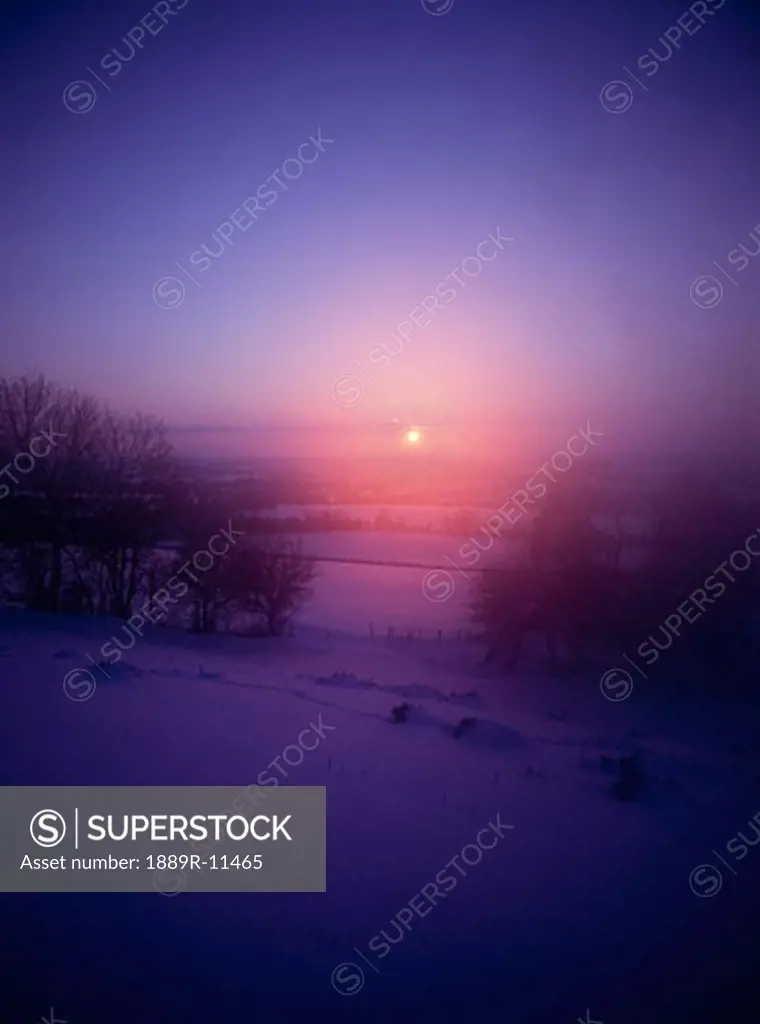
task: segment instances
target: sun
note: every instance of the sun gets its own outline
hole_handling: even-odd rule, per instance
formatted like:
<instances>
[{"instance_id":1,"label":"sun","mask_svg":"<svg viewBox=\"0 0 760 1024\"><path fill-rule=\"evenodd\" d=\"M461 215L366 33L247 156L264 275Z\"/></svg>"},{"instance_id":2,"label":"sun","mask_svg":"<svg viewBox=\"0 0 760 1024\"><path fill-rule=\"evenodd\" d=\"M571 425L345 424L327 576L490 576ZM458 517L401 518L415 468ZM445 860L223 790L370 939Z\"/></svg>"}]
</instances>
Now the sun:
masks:
<instances>
[{"instance_id":1,"label":"sun","mask_svg":"<svg viewBox=\"0 0 760 1024\"><path fill-rule=\"evenodd\" d=\"M412 428L407 430L403 437L404 443L411 446L415 446L420 444L422 440L422 434L417 428Z\"/></svg>"}]
</instances>

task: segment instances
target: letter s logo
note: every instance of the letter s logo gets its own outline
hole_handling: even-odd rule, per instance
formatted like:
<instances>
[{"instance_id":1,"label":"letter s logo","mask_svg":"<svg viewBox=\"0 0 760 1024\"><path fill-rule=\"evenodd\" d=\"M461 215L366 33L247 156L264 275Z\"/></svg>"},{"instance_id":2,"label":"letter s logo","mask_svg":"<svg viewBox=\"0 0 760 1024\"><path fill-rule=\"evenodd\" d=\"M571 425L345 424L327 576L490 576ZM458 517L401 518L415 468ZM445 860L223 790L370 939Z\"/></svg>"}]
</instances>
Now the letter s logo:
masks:
<instances>
[{"instance_id":1,"label":"letter s logo","mask_svg":"<svg viewBox=\"0 0 760 1024\"><path fill-rule=\"evenodd\" d=\"M30 824L30 835L37 845L47 848L57 846L64 838L66 831L66 825L63 816L57 811L46 809L35 814Z\"/></svg>"}]
</instances>

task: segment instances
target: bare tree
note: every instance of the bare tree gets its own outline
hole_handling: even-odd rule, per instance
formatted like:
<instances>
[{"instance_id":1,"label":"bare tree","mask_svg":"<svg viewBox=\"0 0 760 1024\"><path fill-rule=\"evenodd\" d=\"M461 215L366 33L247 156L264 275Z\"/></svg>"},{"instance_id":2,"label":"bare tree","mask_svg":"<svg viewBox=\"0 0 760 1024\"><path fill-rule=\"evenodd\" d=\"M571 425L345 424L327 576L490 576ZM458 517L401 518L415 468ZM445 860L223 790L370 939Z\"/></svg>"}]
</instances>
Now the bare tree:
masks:
<instances>
[{"instance_id":1,"label":"bare tree","mask_svg":"<svg viewBox=\"0 0 760 1024\"><path fill-rule=\"evenodd\" d=\"M101 443L92 506L93 527L90 540L81 552L79 560L87 569L92 580L97 580L99 603L104 610L121 617L130 616L133 602L148 575L153 551L161 538L167 489L172 473L172 455L163 421L141 416L121 417L107 411L101 416L100 431Z\"/></svg>"},{"instance_id":2,"label":"bare tree","mask_svg":"<svg viewBox=\"0 0 760 1024\"><path fill-rule=\"evenodd\" d=\"M19 454L30 453L32 465L19 479L11 500L3 503L4 543L14 551L18 567L25 580L30 607L53 611L58 610L63 576L64 549L76 531L79 504L82 496L82 474L96 452L98 407L94 399L56 386L42 375L0 379L0 447L13 463L20 466ZM45 444L44 456L40 454L40 441Z\"/></svg>"},{"instance_id":3,"label":"bare tree","mask_svg":"<svg viewBox=\"0 0 760 1024\"><path fill-rule=\"evenodd\" d=\"M317 575L315 563L303 554L300 541L270 539L265 544L244 552L231 566L231 593L240 608L262 618L269 636L282 636L313 591L311 586Z\"/></svg>"},{"instance_id":4,"label":"bare tree","mask_svg":"<svg viewBox=\"0 0 760 1024\"><path fill-rule=\"evenodd\" d=\"M200 570L196 562L186 578L191 604L191 620L190 627L193 632L211 633L216 630L220 611L232 602L230 555L222 555L214 558L210 566ZM207 551L210 540L227 519L226 508L217 500L186 491L181 497L175 512L177 525L182 542L177 561L178 565L194 562L197 553Z\"/></svg>"},{"instance_id":5,"label":"bare tree","mask_svg":"<svg viewBox=\"0 0 760 1024\"><path fill-rule=\"evenodd\" d=\"M34 376L24 376L12 378L0 377L0 444L5 454L13 458L17 453L28 449L30 441L47 425L42 422L42 414L51 407L55 393L55 387L42 373Z\"/></svg>"},{"instance_id":6,"label":"bare tree","mask_svg":"<svg viewBox=\"0 0 760 1024\"><path fill-rule=\"evenodd\" d=\"M159 534L166 487L171 479L171 451L163 422L139 416L120 417L103 410L95 398L54 385L42 375L0 379L0 452L10 454L31 450L36 459L13 493L12 500L0 505L3 522L3 545L11 550L18 574L23 578L28 606L40 610L106 611L128 617L143 571L144 563ZM40 446L29 448L35 438L47 439L44 457Z\"/></svg>"},{"instance_id":7,"label":"bare tree","mask_svg":"<svg viewBox=\"0 0 760 1024\"><path fill-rule=\"evenodd\" d=\"M484 574L473 605L474 620L484 625L491 643L484 663L503 653L510 671L517 667L528 636L537 634L543 637L553 673L559 670L562 647L569 651L570 659L567 668L576 671L583 667L590 653L616 641L622 629L621 614L622 577L619 568L619 547L615 537L601 530L593 521L599 495L589 489L577 488L544 506L534 521L526 543L528 548L527 567L506 566Z\"/></svg>"}]
</instances>

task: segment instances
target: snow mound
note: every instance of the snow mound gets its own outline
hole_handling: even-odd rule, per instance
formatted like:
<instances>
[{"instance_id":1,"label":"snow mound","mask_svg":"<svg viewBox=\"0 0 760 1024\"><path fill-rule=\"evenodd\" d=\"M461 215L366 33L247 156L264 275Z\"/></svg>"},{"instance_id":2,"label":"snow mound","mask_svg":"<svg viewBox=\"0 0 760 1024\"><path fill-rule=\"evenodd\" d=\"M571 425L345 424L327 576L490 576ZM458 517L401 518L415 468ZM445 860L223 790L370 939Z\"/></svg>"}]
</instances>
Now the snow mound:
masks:
<instances>
[{"instance_id":1,"label":"snow mound","mask_svg":"<svg viewBox=\"0 0 760 1024\"><path fill-rule=\"evenodd\" d=\"M140 668L126 661L121 661L115 664L104 661L99 661L97 666L105 677L106 683L115 681L118 682L140 677L144 674Z\"/></svg>"},{"instance_id":2,"label":"snow mound","mask_svg":"<svg viewBox=\"0 0 760 1024\"><path fill-rule=\"evenodd\" d=\"M314 681L317 685L331 686L350 689L383 689L373 679L363 679L359 678L352 673L342 672L338 672L329 677L317 677Z\"/></svg>"},{"instance_id":3,"label":"snow mound","mask_svg":"<svg viewBox=\"0 0 760 1024\"><path fill-rule=\"evenodd\" d=\"M458 738L459 743L482 748L492 752L509 752L526 746L529 742L528 738L514 728L502 722L487 718L476 719L469 727L462 730Z\"/></svg>"},{"instance_id":4,"label":"snow mound","mask_svg":"<svg viewBox=\"0 0 760 1024\"><path fill-rule=\"evenodd\" d=\"M337 672L329 677L319 677L313 678L313 682L318 685L336 687L346 689L373 690L409 699L425 699L456 704L465 707L474 707L479 706L479 698L477 692L473 690L466 693L446 693L436 688L422 684L383 685L370 678L360 678L352 673L344 672Z\"/></svg>"}]
</instances>

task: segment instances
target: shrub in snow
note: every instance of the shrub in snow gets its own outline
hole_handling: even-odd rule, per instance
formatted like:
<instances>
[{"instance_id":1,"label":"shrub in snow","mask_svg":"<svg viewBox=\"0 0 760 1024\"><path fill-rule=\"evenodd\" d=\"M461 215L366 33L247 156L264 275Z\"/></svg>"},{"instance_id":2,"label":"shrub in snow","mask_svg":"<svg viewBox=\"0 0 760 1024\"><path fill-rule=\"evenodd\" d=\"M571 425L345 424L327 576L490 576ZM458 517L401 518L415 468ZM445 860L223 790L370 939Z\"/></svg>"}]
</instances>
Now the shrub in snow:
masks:
<instances>
[{"instance_id":1,"label":"shrub in snow","mask_svg":"<svg viewBox=\"0 0 760 1024\"><path fill-rule=\"evenodd\" d=\"M618 764L619 776L613 787L613 793L616 798L625 802L631 802L637 799L640 795L644 780L639 758L635 755L625 757L621 757Z\"/></svg>"},{"instance_id":2,"label":"shrub in snow","mask_svg":"<svg viewBox=\"0 0 760 1024\"><path fill-rule=\"evenodd\" d=\"M411 710L411 706L405 702L392 708L392 718L395 724L405 723L408 719Z\"/></svg>"},{"instance_id":3,"label":"shrub in snow","mask_svg":"<svg viewBox=\"0 0 760 1024\"><path fill-rule=\"evenodd\" d=\"M208 679L218 679L222 678L223 673L218 671L206 670L202 665L198 665L198 677Z\"/></svg>"},{"instance_id":4,"label":"shrub in snow","mask_svg":"<svg viewBox=\"0 0 760 1024\"><path fill-rule=\"evenodd\" d=\"M102 659L100 659L96 664L108 681L117 681L129 679L143 674L141 669L129 663L122 661L115 663Z\"/></svg>"},{"instance_id":5,"label":"shrub in snow","mask_svg":"<svg viewBox=\"0 0 760 1024\"><path fill-rule=\"evenodd\" d=\"M368 689L375 688L379 685L372 679L365 679L357 677L355 674L342 671L333 673L330 677L317 677L314 681L318 684L335 686L356 689Z\"/></svg>"}]
</instances>

